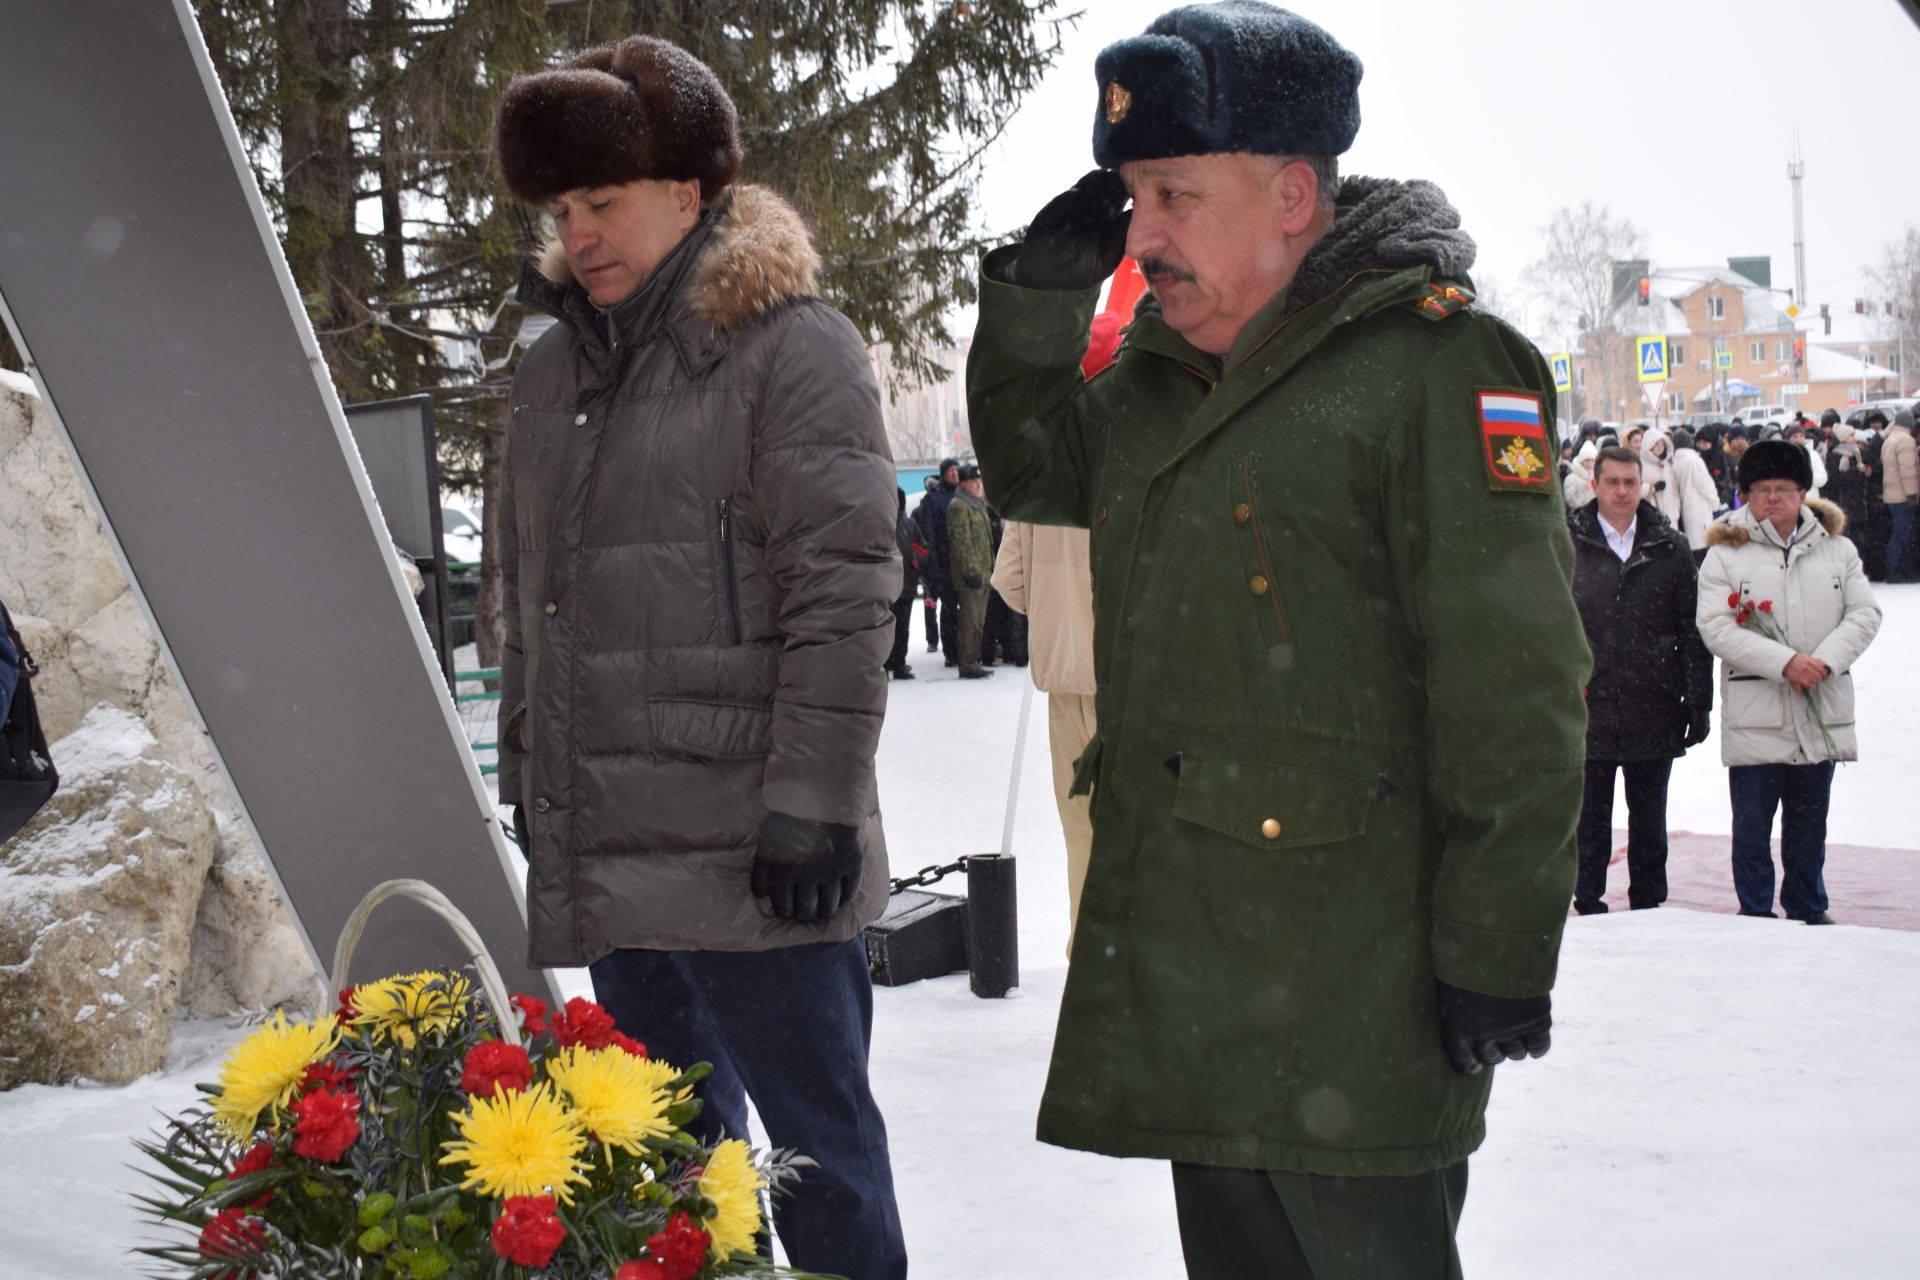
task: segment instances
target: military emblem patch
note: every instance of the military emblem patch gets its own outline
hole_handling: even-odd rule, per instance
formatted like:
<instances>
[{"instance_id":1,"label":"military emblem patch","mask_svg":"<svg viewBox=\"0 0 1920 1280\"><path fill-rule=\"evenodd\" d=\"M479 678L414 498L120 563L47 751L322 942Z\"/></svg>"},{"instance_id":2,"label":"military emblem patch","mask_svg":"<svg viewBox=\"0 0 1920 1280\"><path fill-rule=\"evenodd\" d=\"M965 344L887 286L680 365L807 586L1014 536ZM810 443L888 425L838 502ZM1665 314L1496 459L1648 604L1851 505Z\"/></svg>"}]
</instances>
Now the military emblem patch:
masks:
<instances>
[{"instance_id":1,"label":"military emblem patch","mask_svg":"<svg viewBox=\"0 0 1920 1280\"><path fill-rule=\"evenodd\" d=\"M1104 97L1105 118L1108 125L1116 125L1124 119L1130 108L1132 97L1130 91L1114 80L1106 86Z\"/></svg>"},{"instance_id":2,"label":"military emblem patch","mask_svg":"<svg viewBox=\"0 0 1920 1280\"><path fill-rule=\"evenodd\" d=\"M1523 391L1477 391L1477 404L1489 487L1498 491L1525 492L1550 492L1553 486L1552 454L1543 424L1540 397Z\"/></svg>"}]
</instances>

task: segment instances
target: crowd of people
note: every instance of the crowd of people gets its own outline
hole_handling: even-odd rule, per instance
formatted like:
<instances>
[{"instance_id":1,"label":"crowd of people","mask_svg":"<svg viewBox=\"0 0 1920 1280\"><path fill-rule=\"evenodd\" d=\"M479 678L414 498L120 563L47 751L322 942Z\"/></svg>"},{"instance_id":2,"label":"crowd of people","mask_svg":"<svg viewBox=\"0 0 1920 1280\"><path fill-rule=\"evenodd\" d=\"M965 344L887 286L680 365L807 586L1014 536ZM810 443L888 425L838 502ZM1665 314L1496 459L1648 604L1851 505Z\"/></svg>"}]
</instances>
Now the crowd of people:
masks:
<instances>
[{"instance_id":1,"label":"crowd of people","mask_svg":"<svg viewBox=\"0 0 1920 1280\"><path fill-rule=\"evenodd\" d=\"M1869 410L1857 427L1842 421L1839 411L1829 408L1816 421L1799 412L1788 423L1748 426L1737 413L1727 423L1711 423L1694 430L1635 424L1616 433L1592 418L1582 422L1576 437L1562 445L1559 472L1568 509L1576 510L1596 501L1598 451L1610 445L1626 448L1642 460L1644 495L1687 540L1697 563L1704 557L1708 525L1743 502L1737 481L1739 461L1751 444L1779 438L1807 454L1811 479L1807 496L1832 502L1846 518L1846 537L1853 543L1871 580L1901 583L1920 580L1915 523L1920 503L1920 479L1912 410Z\"/></svg>"},{"instance_id":2,"label":"crowd of people","mask_svg":"<svg viewBox=\"0 0 1920 1280\"><path fill-rule=\"evenodd\" d=\"M894 604L895 636L885 668L896 681L917 678L906 658L911 646L913 605L917 597L923 602L927 653L943 653L946 667L957 667L961 679L989 678L1001 663L1022 668L1028 665L1027 623L990 582L1005 537L1006 523L987 502L978 465L943 458L935 475L926 478L924 495L911 513L906 510L906 492L896 486L898 500L896 540L903 566L901 590Z\"/></svg>"}]
</instances>

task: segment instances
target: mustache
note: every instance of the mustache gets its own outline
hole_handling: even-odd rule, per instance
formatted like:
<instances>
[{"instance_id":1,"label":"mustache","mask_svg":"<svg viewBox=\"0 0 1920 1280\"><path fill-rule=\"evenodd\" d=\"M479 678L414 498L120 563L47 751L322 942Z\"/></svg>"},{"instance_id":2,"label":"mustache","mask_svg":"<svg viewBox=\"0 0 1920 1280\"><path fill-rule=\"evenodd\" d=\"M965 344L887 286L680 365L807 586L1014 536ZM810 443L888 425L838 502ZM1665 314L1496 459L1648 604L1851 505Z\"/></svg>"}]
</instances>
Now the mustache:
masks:
<instances>
[{"instance_id":1,"label":"mustache","mask_svg":"<svg viewBox=\"0 0 1920 1280\"><path fill-rule=\"evenodd\" d=\"M1177 282L1194 283L1196 278L1192 273L1161 258L1149 256L1138 260L1137 264L1143 275L1149 279L1162 278Z\"/></svg>"}]
</instances>

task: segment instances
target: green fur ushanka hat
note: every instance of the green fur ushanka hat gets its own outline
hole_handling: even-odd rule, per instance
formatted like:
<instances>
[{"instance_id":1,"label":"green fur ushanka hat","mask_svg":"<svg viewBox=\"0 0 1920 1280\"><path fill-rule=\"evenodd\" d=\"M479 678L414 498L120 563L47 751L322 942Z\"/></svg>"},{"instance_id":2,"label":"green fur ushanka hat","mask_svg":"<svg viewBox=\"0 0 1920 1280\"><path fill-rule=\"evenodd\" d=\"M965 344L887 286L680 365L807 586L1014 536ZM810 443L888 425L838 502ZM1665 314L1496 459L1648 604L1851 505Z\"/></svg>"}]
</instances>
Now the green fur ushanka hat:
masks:
<instances>
[{"instance_id":1,"label":"green fur ushanka hat","mask_svg":"<svg viewBox=\"0 0 1920 1280\"><path fill-rule=\"evenodd\" d=\"M1095 70L1100 89L1092 142L1097 165L1111 169L1129 161L1184 155L1242 152L1271 155L1337 155L1351 148L1360 120L1357 87L1363 71L1360 60L1317 25L1289 11L1254 0L1225 0L1175 9L1156 19L1144 34L1112 43L1097 57Z\"/></svg>"}]
</instances>

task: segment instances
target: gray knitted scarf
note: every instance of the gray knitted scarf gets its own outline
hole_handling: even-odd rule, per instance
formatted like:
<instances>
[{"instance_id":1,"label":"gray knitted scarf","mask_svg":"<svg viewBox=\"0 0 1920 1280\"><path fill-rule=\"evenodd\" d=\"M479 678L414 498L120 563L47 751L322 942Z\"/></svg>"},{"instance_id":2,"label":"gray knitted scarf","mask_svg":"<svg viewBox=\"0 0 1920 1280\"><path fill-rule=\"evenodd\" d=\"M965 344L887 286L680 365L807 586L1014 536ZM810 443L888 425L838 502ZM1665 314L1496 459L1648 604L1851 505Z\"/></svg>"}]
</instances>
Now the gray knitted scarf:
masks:
<instances>
[{"instance_id":1,"label":"gray knitted scarf","mask_svg":"<svg viewBox=\"0 0 1920 1280\"><path fill-rule=\"evenodd\" d=\"M1460 229L1461 218L1436 185L1424 180L1405 181L1354 176L1342 180L1334 224L1305 257L1289 288L1285 311L1288 316L1332 294L1356 273L1368 269L1400 269L1431 264L1435 278L1462 279L1477 256L1474 240Z\"/></svg>"}]
</instances>

